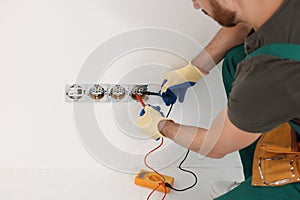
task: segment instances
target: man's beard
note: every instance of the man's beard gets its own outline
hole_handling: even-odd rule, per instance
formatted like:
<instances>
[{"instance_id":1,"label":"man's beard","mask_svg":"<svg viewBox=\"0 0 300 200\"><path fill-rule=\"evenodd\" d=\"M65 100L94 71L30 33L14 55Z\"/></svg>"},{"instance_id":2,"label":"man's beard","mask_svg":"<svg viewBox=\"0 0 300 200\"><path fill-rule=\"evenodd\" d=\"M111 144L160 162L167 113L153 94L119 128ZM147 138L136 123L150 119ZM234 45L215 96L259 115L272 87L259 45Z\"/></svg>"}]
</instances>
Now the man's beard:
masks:
<instances>
[{"instance_id":1,"label":"man's beard","mask_svg":"<svg viewBox=\"0 0 300 200\"><path fill-rule=\"evenodd\" d=\"M211 17L216 21L222 26L227 27L232 27L236 25L237 24L235 21L236 17L236 13L222 8L219 3L218 3L215 1L210 1L211 6L213 10L211 15L209 14L204 10L202 10L205 14Z\"/></svg>"}]
</instances>

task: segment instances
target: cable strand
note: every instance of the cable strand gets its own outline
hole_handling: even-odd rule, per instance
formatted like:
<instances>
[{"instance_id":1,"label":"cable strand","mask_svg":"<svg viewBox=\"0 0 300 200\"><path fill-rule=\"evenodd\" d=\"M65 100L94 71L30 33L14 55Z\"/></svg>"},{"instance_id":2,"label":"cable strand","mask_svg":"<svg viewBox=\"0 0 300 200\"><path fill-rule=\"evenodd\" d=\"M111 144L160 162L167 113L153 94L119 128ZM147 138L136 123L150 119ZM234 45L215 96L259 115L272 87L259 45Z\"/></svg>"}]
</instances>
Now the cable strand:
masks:
<instances>
[{"instance_id":1,"label":"cable strand","mask_svg":"<svg viewBox=\"0 0 300 200\"><path fill-rule=\"evenodd\" d=\"M163 185L164 189L164 195L162 199L163 200L164 200L167 194L166 189L166 187L168 187L173 190L179 192L187 191L188 190L192 188L197 184L198 180L197 175L193 172L189 170L182 168L183 163L185 162L190 152L190 150L187 150L187 152L184 158L180 163L178 167L180 170L193 175L195 180L193 184L190 186L182 189L178 189L171 186L169 183L165 182L165 177L153 168L147 164L147 159L150 154L154 152L162 146L164 142L164 138L162 136L160 145L159 145L155 148L146 154L144 158L144 163L146 167L147 167L157 174L161 177L162 177L163 182L159 183L157 187L153 189L151 193L148 195L147 200L149 200L153 193L158 189L160 185ZM166 116L166 118L168 118L170 114L174 104L171 104L171 105L168 112Z\"/></svg>"},{"instance_id":2,"label":"cable strand","mask_svg":"<svg viewBox=\"0 0 300 200\"><path fill-rule=\"evenodd\" d=\"M182 169L182 164L184 163L187 158L189 154L190 150L188 150L184 158L179 165L179 169L182 171L189 173L193 175L195 179L194 183L190 186L186 188L182 189L177 189L173 187L168 183L166 183L166 187L168 187L174 190L174 191L181 192L186 191L192 188L197 184L198 180L198 179L195 173L189 170L184 169L183 167Z\"/></svg>"},{"instance_id":3,"label":"cable strand","mask_svg":"<svg viewBox=\"0 0 300 200\"><path fill-rule=\"evenodd\" d=\"M152 170L154 172L161 177L162 177L163 182L162 180L161 184L160 182L157 187L153 189L151 193L148 195L147 200L151 199L150 198L153 194L159 187L161 185L163 185L164 191L164 197L163 195L162 200L164 200L167 194L167 190L166 188L168 183L165 182L165 177L162 175L157 171L155 169L148 165L147 160L148 156L152 153L159 149L163 144L164 143L164 139L162 136L161 141L160 145L159 145L155 148L147 153L144 158L144 162L145 166ZM169 109L168 114L165 116L168 117L172 109L173 105L174 104L172 104ZM136 96L138 96L137 94Z\"/></svg>"}]
</instances>

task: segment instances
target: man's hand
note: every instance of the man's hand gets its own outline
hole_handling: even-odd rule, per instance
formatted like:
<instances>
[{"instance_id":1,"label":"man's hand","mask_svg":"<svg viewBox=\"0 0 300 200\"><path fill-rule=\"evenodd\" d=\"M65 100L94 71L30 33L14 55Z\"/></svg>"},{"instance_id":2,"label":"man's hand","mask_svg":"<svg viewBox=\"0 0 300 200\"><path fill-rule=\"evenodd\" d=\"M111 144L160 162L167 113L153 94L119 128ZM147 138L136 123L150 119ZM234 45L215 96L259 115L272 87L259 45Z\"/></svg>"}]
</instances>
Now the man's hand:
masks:
<instances>
[{"instance_id":1,"label":"man's hand","mask_svg":"<svg viewBox=\"0 0 300 200\"><path fill-rule=\"evenodd\" d=\"M167 72L164 77L164 79L161 88L160 94L163 99L163 100L167 106L168 106L175 103L177 99L178 96L180 102L181 104L184 100L187 88L188 88L196 84L196 83L200 78L204 76L204 75L197 67L190 63L187 65L179 69Z\"/></svg>"},{"instance_id":2,"label":"man's hand","mask_svg":"<svg viewBox=\"0 0 300 200\"><path fill-rule=\"evenodd\" d=\"M148 105L143 109L141 110L140 115L137 119L137 124L141 131L146 135L156 140L157 140L163 136L159 130L158 127L159 122L166 119L160 111L162 109L158 106L155 107Z\"/></svg>"}]
</instances>

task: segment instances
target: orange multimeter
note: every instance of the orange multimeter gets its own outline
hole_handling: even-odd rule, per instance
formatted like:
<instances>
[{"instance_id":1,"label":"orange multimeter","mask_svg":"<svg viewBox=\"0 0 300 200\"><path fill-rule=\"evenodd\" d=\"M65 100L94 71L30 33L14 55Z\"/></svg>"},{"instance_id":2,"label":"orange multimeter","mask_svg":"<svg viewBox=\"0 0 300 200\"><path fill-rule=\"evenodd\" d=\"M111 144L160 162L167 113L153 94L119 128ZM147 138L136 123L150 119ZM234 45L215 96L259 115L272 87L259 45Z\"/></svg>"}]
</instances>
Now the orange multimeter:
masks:
<instances>
[{"instance_id":1,"label":"orange multimeter","mask_svg":"<svg viewBox=\"0 0 300 200\"><path fill-rule=\"evenodd\" d=\"M145 170L141 170L137 175L135 178L135 184L144 187L146 187L151 189L155 189L158 185L164 181L162 177L159 175L157 173ZM163 175L162 175L165 179L165 183L169 183L172 187L174 183L174 178L169 176ZM165 192L165 188L161 185L157 188L157 191L164 192ZM169 187L166 187L166 191L167 193L171 190L170 189Z\"/></svg>"}]
</instances>

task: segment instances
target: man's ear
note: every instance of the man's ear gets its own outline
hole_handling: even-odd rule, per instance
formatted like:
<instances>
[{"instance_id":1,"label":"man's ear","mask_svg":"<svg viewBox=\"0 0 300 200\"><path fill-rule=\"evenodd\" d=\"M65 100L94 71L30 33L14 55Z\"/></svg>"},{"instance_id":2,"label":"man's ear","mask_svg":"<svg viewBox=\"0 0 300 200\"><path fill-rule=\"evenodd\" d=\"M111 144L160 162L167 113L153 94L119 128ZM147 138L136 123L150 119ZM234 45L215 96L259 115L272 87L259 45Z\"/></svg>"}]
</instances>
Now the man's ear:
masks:
<instances>
[{"instance_id":1,"label":"man's ear","mask_svg":"<svg viewBox=\"0 0 300 200\"><path fill-rule=\"evenodd\" d=\"M201 7L200 3L196 0L193 0L193 7L196 9L200 9Z\"/></svg>"}]
</instances>

